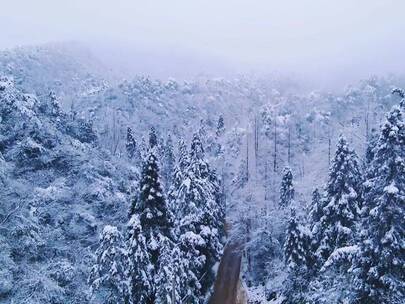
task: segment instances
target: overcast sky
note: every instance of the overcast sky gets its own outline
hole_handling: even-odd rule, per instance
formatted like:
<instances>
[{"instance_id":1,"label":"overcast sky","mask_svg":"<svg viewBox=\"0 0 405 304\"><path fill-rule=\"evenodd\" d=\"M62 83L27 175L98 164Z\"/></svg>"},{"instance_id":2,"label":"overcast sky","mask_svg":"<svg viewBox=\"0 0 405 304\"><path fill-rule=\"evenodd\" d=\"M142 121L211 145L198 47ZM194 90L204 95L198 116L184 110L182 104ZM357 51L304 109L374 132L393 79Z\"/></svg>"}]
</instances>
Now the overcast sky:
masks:
<instances>
[{"instance_id":1,"label":"overcast sky","mask_svg":"<svg viewBox=\"0 0 405 304\"><path fill-rule=\"evenodd\" d=\"M165 66L165 74L177 74L181 69L177 63L200 62L192 67L197 74L199 69L218 71L219 66L242 72L251 70L291 72L323 83L328 82L350 81L373 74L399 73L405 70L405 0L399 0L231 0L163 0L159 1L149 0L140 1L132 0L0 0L0 48L7 48L19 45L44 43L53 41L78 40L97 47L104 46L104 53L112 52L111 59L145 73ZM170 72L170 64L163 63L173 57L177 67ZM117 49L126 49L122 56L117 56ZM143 65L130 65L132 61L139 63L141 58Z\"/></svg>"}]
</instances>

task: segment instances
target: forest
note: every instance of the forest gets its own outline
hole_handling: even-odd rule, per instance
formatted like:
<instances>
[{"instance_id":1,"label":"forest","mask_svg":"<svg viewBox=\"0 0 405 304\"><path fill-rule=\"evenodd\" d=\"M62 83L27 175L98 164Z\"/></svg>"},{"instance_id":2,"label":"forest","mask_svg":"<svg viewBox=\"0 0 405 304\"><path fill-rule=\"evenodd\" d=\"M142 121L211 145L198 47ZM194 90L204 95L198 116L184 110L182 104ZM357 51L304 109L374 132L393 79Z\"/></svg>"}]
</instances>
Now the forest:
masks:
<instances>
[{"instance_id":1,"label":"forest","mask_svg":"<svg viewBox=\"0 0 405 304\"><path fill-rule=\"evenodd\" d=\"M50 44L2 51L0 57L0 303L88 303L123 304L282 303L286 304L315 303L404 303L405 249L404 245L405 151L405 79L399 76L371 77L337 91L299 90L293 80L275 76L260 77L247 74L228 78L197 77L189 80L160 79L137 75L130 79L116 79L83 49L69 44Z\"/></svg>"}]
</instances>

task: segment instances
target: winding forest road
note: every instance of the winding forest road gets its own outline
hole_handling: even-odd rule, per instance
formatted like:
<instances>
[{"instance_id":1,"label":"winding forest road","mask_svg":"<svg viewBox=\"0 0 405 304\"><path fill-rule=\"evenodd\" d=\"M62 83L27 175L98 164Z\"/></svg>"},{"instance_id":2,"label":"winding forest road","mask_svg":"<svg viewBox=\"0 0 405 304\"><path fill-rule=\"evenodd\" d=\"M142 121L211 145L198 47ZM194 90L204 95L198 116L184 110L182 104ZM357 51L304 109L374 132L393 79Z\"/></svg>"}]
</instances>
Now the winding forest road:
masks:
<instances>
[{"instance_id":1,"label":"winding forest road","mask_svg":"<svg viewBox=\"0 0 405 304\"><path fill-rule=\"evenodd\" d=\"M241 242L233 240L229 242L226 246L222 257L220 263L214 287L214 291L210 299L209 304L237 304L237 299L239 284L239 278L241 267L242 255L243 247Z\"/></svg>"}]
</instances>

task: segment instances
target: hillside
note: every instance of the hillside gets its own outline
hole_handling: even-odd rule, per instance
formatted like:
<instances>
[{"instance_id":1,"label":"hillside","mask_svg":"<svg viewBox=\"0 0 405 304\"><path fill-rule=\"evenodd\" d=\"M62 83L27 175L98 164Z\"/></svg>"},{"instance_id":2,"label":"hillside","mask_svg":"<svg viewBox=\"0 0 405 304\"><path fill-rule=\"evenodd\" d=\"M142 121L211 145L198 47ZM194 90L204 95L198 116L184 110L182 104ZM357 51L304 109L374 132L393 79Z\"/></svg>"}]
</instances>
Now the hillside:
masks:
<instances>
[{"instance_id":1,"label":"hillside","mask_svg":"<svg viewBox=\"0 0 405 304\"><path fill-rule=\"evenodd\" d=\"M119 80L85 49L67 44L22 48L0 52L0 262L0 303L95 303L88 282L91 267L96 263L100 234L107 239L121 235L127 243L128 224L139 247L142 241L136 210L140 201L150 199L141 195L147 187L139 187L138 182L155 178L152 192L160 194L156 204L168 204L167 225L184 224L182 220L195 220L193 212L204 210L204 229L183 232L185 228L171 227L173 235L183 233L182 237L172 240L186 256L202 252L195 249L203 243L212 245L211 252L193 259L209 269L198 274L210 277L205 286L192 282L188 296L195 291L200 300L208 297L221 250L226 242L222 225L226 218L228 237L242 238L244 246L236 259L239 264L242 254L241 277L252 298L284 299L286 282L290 279L284 258L284 247L289 229L308 238L314 187L318 188L323 201L334 164L335 153L347 145L358 154L358 172L365 178L372 152L369 147L377 138L387 113L401 98L391 93L394 87L405 87L405 81L400 77L372 77L337 92L300 91L291 83L272 77L257 77L244 75L228 79L200 77L186 81L171 79L165 81L135 74L131 79ZM176 256L178 269L192 267ZM177 204L184 204L190 218L181 215ZM296 208L295 220L290 219L290 207ZM158 247L154 238L144 246ZM181 273L173 278L181 286ZM289 198L284 209L279 201ZM104 231L106 225L118 226ZM129 249L120 256L124 261ZM212 211L218 202L220 211ZM204 238L216 236L216 242ZM188 223L193 230L198 225Z\"/></svg>"},{"instance_id":2,"label":"hillside","mask_svg":"<svg viewBox=\"0 0 405 304\"><path fill-rule=\"evenodd\" d=\"M0 303L83 303L88 289L86 282L89 270L89 266L97 240L100 227L106 222L119 224L126 218L128 210L128 198L131 188L138 175L137 169L124 165L99 148L96 135L88 123L79 119L75 119L61 111L56 100L52 97L39 99L33 95L24 94L16 88L11 80L3 77L0 82L0 111L1 115L0 130L1 191L0 220L0 233L2 267L0 274Z\"/></svg>"}]
</instances>

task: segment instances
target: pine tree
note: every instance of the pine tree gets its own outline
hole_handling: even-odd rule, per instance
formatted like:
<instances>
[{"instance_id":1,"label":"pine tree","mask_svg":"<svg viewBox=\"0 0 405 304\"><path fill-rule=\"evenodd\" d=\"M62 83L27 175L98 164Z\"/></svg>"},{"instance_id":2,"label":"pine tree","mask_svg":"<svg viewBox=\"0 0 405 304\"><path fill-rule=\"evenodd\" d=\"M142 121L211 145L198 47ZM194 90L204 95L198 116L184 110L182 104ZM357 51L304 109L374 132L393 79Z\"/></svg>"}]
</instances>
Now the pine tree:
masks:
<instances>
[{"instance_id":1,"label":"pine tree","mask_svg":"<svg viewBox=\"0 0 405 304\"><path fill-rule=\"evenodd\" d=\"M141 155L135 139L133 135L132 129L129 126L127 129L126 147L127 155L128 159L133 160L134 160L135 163L140 163L141 159Z\"/></svg>"},{"instance_id":2,"label":"pine tree","mask_svg":"<svg viewBox=\"0 0 405 304\"><path fill-rule=\"evenodd\" d=\"M162 257L160 249L163 243L171 242L172 234L172 217L165 200L159 178L159 172L156 155L156 134L152 128L149 139L150 145L149 152L144 164L139 185L139 193L131 209L132 211L130 222L130 256L132 259L135 267L132 280L134 302L147 303L156 303L158 288L156 281L162 266Z\"/></svg>"},{"instance_id":3,"label":"pine tree","mask_svg":"<svg viewBox=\"0 0 405 304\"><path fill-rule=\"evenodd\" d=\"M221 237L223 233L224 214L221 205L219 191L219 187L214 172L211 171L208 164L204 158L204 151L199 136L195 134L192 141L190 155L190 162L185 174L184 178L177 192L177 199L179 214L179 238L182 251L186 253L186 258L190 260L190 270L193 274L188 283L188 288L195 291L195 295L203 297L213 283L214 277L212 270L213 265L219 260L222 248Z\"/></svg>"},{"instance_id":4,"label":"pine tree","mask_svg":"<svg viewBox=\"0 0 405 304\"><path fill-rule=\"evenodd\" d=\"M291 205L292 201L293 203L295 193L293 183L293 176L290 168L286 167L283 171L283 175L281 184L279 206L283 208Z\"/></svg>"},{"instance_id":5,"label":"pine tree","mask_svg":"<svg viewBox=\"0 0 405 304\"><path fill-rule=\"evenodd\" d=\"M128 256L128 252L124 241L120 233L116 227L106 225L104 228L101 235L99 248L97 249L96 254L97 258L96 263L92 268L89 280L91 285L91 290L93 295L97 299L97 303L116 304L120 303L125 304L132 303L129 272L132 267L131 261Z\"/></svg>"},{"instance_id":6,"label":"pine tree","mask_svg":"<svg viewBox=\"0 0 405 304\"><path fill-rule=\"evenodd\" d=\"M151 127L149 134L149 148L152 150L156 148L158 144L158 140L155 128L153 127Z\"/></svg>"},{"instance_id":7,"label":"pine tree","mask_svg":"<svg viewBox=\"0 0 405 304\"><path fill-rule=\"evenodd\" d=\"M182 303L182 301L187 295L188 290L186 283L188 279L188 261L184 259L184 257L178 246L172 242L167 238L162 240L160 248L161 254L159 271L156 277L157 295L156 304L173 304Z\"/></svg>"},{"instance_id":8,"label":"pine tree","mask_svg":"<svg viewBox=\"0 0 405 304\"><path fill-rule=\"evenodd\" d=\"M374 157L374 150L376 146L378 139L378 135L375 129L373 128L371 131L371 132L367 145L365 157L365 165L367 170L367 166L370 164Z\"/></svg>"},{"instance_id":9,"label":"pine tree","mask_svg":"<svg viewBox=\"0 0 405 304\"><path fill-rule=\"evenodd\" d=\"M173 148L173 143L170 134L169 134L166 141L164 148L163 163L163 172L164 182L167 190L168 189L170 188L172 182L173 172L175 165L175 160Z\"/></svg>"},{"instance_id":10,"label":"pine tree","mask_svg":"<svg viewBox=\"0 0 405 304\"><path fill-rule=\"evenodd\" d=\"M320 194L318 188L315 188L312 193L312 197L310 209L309 214L310 217L311 231L315 225L320 222L321 219L323 215L323 208L322 199Z\"/></svg>"},{"instance_id":11,"label":"pine tree","mask_svg":"<svg viewBox=\"0 0 405 304\"><path fill-rule=\"evenodd\" d=\"M235 177L232 182L232 186L236 189L241 189L245 187L247 185L248 181L248 165L246 161L246 159L242 159L239 165L239 167Z\"/></svg>"},{"instance_id":12,"label":"pine tree","mask_svg":"<svg viewBox=\"0 0 405 304\"><path fill-rule=\"evenodd\" d=\"M394 106L387 116L385 122L382 126L380 135L374 150L374 156L369 165L367 175L368 179L365 184L365 210L363 215L360 253L354 264L356 277L355 282L357 293L357 303L403 303L405 291L405 274L404 270L405 260L405 251L404 247L405 233L403 222L405 211L404 197L405 199L405 127L404 123L405 103L402 99L400 106Z\"/></svg>"},{"instance_id":13,"label":"pine tree","mask_svg":"<svg viewBox=\"0 0 405 304\"><path fill-rule=\"evenodd\" d=\"M322 198L318 188L315 188L312 193L312 197L311 204L309 211L309 228L311 232L311 247L310 245L311 255L310 267L312 270L317 261L315 256L315 252L319 245L321 240L322 235L321 224L321 220L324 214L323 208L325 204L325 202Z\"/></svg>"},{"instance_id":14,"label":"pine tree","mask_svg":"<svg viewBox=\"0 0 405 304\"><path fill-rule=\"evenodd\" d=\"M225 132L225 128L224 119L222 115L220 115L218 119L217 125L216 134L217 137L221 137Z\"/></svg>"},{"instance_id":15,"label":"pine tree","mask_svg":"<svg viewBox=\"0 0 405 304\"><path fill-rule=\"evenodd\" d=\"M129 159L133 159L132 158L134 154L135 148L136 150L136 145L135 140L133 136L132 130L129 126L127 129L126 146L127 155Z\"/></svg>"},{"instance_id":16,"label":"pine tree","mask_svg":"<svg viewBox=\"0 0 405 304\"><path fill-rule=\"evenodd\" d=\"M179 196L178 192L183 181L186 173L186 171L189 165L189 157L187 148L183 139L180 139L178 145L178 154L177 159L173 173L172 178L171 176L172 182L168 194L168 200L169 208L173 215L175 223L177 224L181 216L179 213L179 204L178 200ZM175 229L179 225L175 224Z\"/></svg>"},{"instance_id":17,"label":"pine tree","mask_svg":"<svg viewBox=\"0 0 405 304\"><path fill-rule=\"evenodd\" d=\"M285 262L290 271L300 267L305 268L307 267L308 239L308 233L306 233L303 227L298 223L295 210L291 208L291 215L288 224L286 233L286 237L283 249Z\"/></svg>"},{"instance_id":18,"label":"pine tree","mask_svg":"<svg viewBox=\"0 0 405 304\"><path fill-rule=\"evenodd\" d=\"M128 230L129 240L128 238L129 255L132 266L130 269L131 275L131 290L133 303L153 303L154 299L155 287L153 279L154 279L154 266L151 262L151 258L147 242L139 218L138 214L133 214L128 223Z\"/></svg>"},{"instance_id":19,"label":"pine tree","mask_svg":"<svg viewBox=\"0 0 405 304\"><path fill-rule=\"evenodd\" d=\"M287 226L286 237L283 248L284 254L284 258L288 271L288 275L284 287L284 294L286 297L286 303L306 303L304 300L308 282L308 271L307 269L309 261L310 245L310 234L307 229L298 223L294 209L291 209L291 215Z\"/></svg>"},{"instance_id":20,"label":"pine tree","mask_svg":"<svg viewBox=\"0 0 405 304\"><path fill-rule=\"evenodd\" d=\"M139 195L134 210L139 216L143 230L150 235L160 233L168 236L171 226L171 215L169 210L168 210L166 202L160 182L158 165L157 164L157 159L152 150L147 157L144 164L139 185L140 185Z\"/></svg>"},{"instance_id":21,"label":"pine tree","mask_svg":"<svg viewBox=\"0 0 405 304\"><path fill-rule=\"evenodd\" d=\"M320 244L317 251L318 260L321 264L327 260L336 249L355 244L356 222L358 218L359 208L361 207L362 175L359 166L357 156L353 150L349 149L348 145L344 137L340 136L338 141L337 148L330 170L328 183L326 189L325 205L323 209L323 215L320 221L320 226L318 232L320 233L319 242Z\"/></svg>"},{"instance_id":22,"label":"pine tree","mask_svg":"<svg viewBox=\"0 0 405 304\"><path fill-rule=\"evenodd\" d=\"M221 156L223 156L224 152L222 144L223 142L223 137L225 133L224 117L221 114L218 119L217 126L215 132L215 138L211 138L209 147L211 151L213 156L219 160L219 162L222 162L223 160Z\"/></svg>"}]
</instances>

